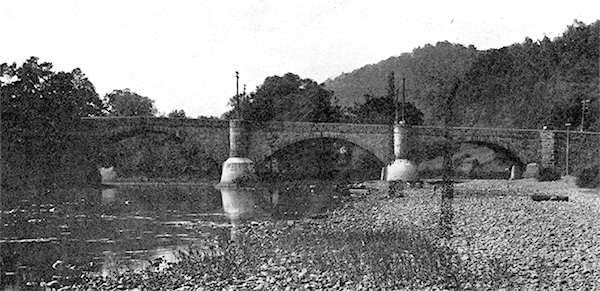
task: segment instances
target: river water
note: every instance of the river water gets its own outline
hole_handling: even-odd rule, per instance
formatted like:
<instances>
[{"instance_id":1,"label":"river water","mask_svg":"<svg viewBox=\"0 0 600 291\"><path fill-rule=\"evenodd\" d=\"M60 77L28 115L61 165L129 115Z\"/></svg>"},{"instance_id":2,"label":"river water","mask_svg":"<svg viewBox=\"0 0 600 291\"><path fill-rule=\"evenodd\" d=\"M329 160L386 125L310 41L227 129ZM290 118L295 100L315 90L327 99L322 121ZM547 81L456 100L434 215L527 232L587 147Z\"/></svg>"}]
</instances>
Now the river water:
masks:
<instances>
[{"instance_id":1,"label":"river water","mask_svg":"<svg viewBox=\"0 0 600 291\"><path fill-rule=\"evenodd\" d=\"M313 182L295 182L255 188L228 188L216 189L212 186L188 184L168 185L149 184L143 185L114 185L102 189L84 188L35 191L3 191L0 239L1 268L0 273L0 290L20 289L56 280L64 284L85 272L107 275L116 272L146 268L154 263L175 261L179 250L187 251L191 248L206 248L215 241L231 239L231 226L250 220L264 220L293 219L317 213L338 203L336 193L329 184Z\"/></svg>"}]
</instances>

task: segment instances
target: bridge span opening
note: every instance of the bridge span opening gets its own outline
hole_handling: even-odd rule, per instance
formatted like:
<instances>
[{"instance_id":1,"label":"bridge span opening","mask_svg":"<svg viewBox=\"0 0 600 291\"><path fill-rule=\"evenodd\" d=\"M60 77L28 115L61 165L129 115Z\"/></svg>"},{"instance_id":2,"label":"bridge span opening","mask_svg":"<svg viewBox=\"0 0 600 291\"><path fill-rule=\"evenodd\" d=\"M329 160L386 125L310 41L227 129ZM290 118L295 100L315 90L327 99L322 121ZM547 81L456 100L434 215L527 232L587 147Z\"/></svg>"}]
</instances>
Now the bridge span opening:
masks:
<instances>
[{"instance_id":1,"label":"bridge span opening","mask_svg":"<svg viewBox=\"0 0 600 291\"><path fill-rule=\"evenodd\" d=\"M481 179L509 179L512 167L515 166L516 175L522 174L526 165L520 160L516 154L501 146L489 142L473 141L459 141L451 144L452 164L452 175L458 178ZM442 155L443 149L443 143L436 142L421 146L413 152L418 166L419 176L422 178L441 178L443 161Z\"/></svg>"},{"instance_id":2,"label":"bridge span opening","mask_svg":"<svg viewBox=\"0 0 600 291\"><path fill-rule=\"evenodd\" d=\"M149 131L131 131L112 136L103 141L100 154L102 167L112 167L120 179L127 180L143 180L155 178L160 178L184 180L214 180L218 178L220 173L220 161L216 161L203 146L186 139L174 133L169 133Z\"/></svg>"},{"instance_id":3,"label":"bridge span opening","mask_svg":"<svg viewBox=\"0 0 600 291\"><path fill-rule=\"evenodd\" d=\"M337 138L314 138L299 141L283 147L256 164L255 169L258 176L263 179L284 181L289 180L343 180L354 181L378 179L384 162L380 160L371 152L351 142Z\"/></svg>"}]
</instances>

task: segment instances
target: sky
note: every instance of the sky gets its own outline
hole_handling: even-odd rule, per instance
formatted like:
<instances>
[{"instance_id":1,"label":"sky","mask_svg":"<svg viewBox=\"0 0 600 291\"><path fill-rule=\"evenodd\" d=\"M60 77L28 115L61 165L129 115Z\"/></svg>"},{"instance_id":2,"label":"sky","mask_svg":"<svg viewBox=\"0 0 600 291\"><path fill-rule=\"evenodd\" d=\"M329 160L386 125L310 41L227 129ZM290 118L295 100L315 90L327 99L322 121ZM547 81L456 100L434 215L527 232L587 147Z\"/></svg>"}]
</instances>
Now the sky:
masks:
<instances>
[{"instance_id":1,"label":"sky","mask_svg":"<svg viewBox=\"0 0 600 291\"><path fill-rule=\"evenodd\" d=\"M288 1L280 0L201 0L188 1L144 0L51 1L0 0L0 63L22 63L31 56L38 56L41 62L52 62L56 71L70 71L79 67L93 84L101 97L114 90L127 88L154 101L158 111L165 114L174 110L184 110L189 117L219 116L228 110L228 100L236 94L236 71L239 71L239 90L253 91L269 76L281 76L289 72L320 82L429 44L445 41L474 46L482 50L523 42L527 36L535 41L547 36L552 39L561 35L575 19L588 24L600 19L600 1L565 0L561 1L482 1L405 1L313 0Z\"/></svg>"}]
</instances>

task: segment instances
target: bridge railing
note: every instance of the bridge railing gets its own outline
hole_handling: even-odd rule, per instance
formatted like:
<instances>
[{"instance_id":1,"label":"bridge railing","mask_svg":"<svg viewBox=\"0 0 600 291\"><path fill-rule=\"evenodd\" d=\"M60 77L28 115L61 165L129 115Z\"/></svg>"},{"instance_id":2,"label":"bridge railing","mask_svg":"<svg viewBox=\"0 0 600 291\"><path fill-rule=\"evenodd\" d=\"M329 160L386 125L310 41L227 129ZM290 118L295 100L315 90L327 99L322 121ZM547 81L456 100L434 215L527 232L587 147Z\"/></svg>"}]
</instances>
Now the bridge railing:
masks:
<instances>
[{"instance_id":1,"label":"bridge railing","mask_svg":"<svg viewBox=\"0 0 600 291\"><path fill-rule=\"evenodd\" d=\"M229 122L226 120L202 119L182 118L153 117L139 116L141 117L85 117L80 120L93 128L104 128L108 129L120 126L149 126L190 127L202 127L225 128L229 127Z\"/></svg>"}]
</instances>

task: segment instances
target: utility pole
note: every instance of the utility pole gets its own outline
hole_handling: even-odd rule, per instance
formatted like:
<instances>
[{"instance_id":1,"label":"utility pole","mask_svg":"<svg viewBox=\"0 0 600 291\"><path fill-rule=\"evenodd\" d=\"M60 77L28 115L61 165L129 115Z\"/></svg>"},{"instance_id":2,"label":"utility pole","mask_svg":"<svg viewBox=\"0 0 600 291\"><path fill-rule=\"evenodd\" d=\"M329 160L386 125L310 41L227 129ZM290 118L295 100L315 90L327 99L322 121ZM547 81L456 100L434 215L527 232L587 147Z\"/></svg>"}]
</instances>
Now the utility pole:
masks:
<instances>
[{"instance_id":1,"label":"utility pole","mask_svg":"<svg viewBox=\"0 0 600 291\"><path fill-rule=\"evenodd\" d=\"M584 120L586 112L588 108L589 102L592 100L588 99L585 99L581 101L582 105L582 111L581 116L582 114L581 120L580 131L582 132L584 128Z\"/></svg>"},{"instance_id":2,"label":"utility pole","mask_svg":"<svg viewBox=\"0 0 600 291\"><path fill-rule=\"evenodd\" d=\"M405 79L403 76L402 83L402 108L401 106L402 112L402 123L404 124L406 122L405 117Z\"/></svg>"}]
</instances>

